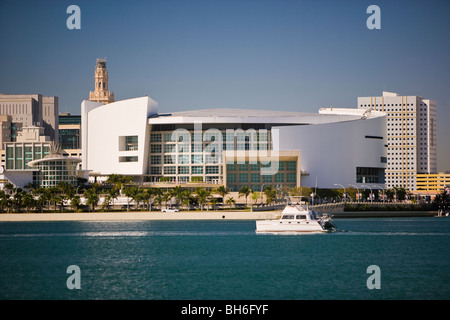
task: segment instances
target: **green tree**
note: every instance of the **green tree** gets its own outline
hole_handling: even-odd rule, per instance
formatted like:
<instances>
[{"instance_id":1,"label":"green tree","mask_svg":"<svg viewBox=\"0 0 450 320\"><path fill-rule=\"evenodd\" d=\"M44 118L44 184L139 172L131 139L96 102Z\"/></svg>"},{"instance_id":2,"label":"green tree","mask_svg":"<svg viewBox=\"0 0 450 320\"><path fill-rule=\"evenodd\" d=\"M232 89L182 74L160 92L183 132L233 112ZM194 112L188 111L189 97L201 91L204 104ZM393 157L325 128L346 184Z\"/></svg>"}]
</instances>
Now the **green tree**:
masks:
<instances>
[{"instance_id":1,"label":"green tree","mask_svg":"<svg viewBox=\"0 0 450 320\"><path fill-rule=\"evenodd\" d=\"M236 202L234 198L233 197L229 197L228 199L227 197L226 204L228 204L230 207L231 210L231 206L235 204Z\"/></svg>"},{"instance_id":2,"label":"green tree","mask_svg":"<svg viewBox=\"0 0 450 320\"><path fill-rule=\"evenodd\" d=\"M92 187L84 191L84 195L86 199L86 204L88 205L89 211L90 212L95 211L95 206L98 204L99 200L99 196L97 192L98 187L94 185L92 185Z\"/></svg>"},{"instance_id":3,"label":"green tree","mask_svg":"<svg viewBox=\"0 0 450 320\"><path fill-rule=\"evenodd\" d=\"M78 212L81 206L81 199L79 195L74 195L71 199L71 205L75 212Z\"/></svg>"},{"instance_id":4,"label":"green tree","mask_svg":"<svg viewBox=\"0 0 450 320\"><path fill-rule=\"evenodd\" d=\"M254 203L255 205L260 197L260 192L256 191L253 191L252 194L252 199Z\"/></svg>"},{"instance_id":5,"label":"green tree","mask_svg":"<svg viewBox=\"0 0 450 320\"><path fill-rule=\"evenodd\" d=\"M125 186L125 185L130 183L133 181L132 177L119 174L112 174L110 175L109 175L107 181L106 179L106 183L114 185L120 192L121 195Z\"/></svg>"},{"instance_id":6,"label":"green tree","mask_svg":"<svg viewBox=\"0 0 450 320\"><path fill-rule=\"evenodd\" d=\"M218 187L215 191L215 193L219 194L223 199L224 202L225 200L225 196L230 193L230 189L228 189L224 186L222 185Z\"/></svg>"},{"instance_id":7,"label":"green tree","mask_svg":"<svg viewBox=\"0 0 450 320\"><path fill-rule=\"evenodd\" d=\"M26 212L30 212L32 207L36 206L35 205L35 200L32 194L27 192L25 193L24 193L21 200L22 202L22 206L26 208Z\"/></svg>"},{"instance_id":8,"label":"green tree","mask_svg":"<svg viewBox=\"0 0 450 320\"><path fill-rule=\"evenodd\" d=\"M277 194L277 190L271 186L266 186L263 191L266 197L266 203L270 205L271 204L275 201Z\"/></svg>"},{"instance_id":9,"label":"green tree","mask_svg":"<svg viewBox=\"0 0 450 320\"><path fill-rule=\"evenodd\" d=\"M10 195L7 194L4 190L0 190L0 209L3 214L5 207L8 208L9 206L10 199Z\"/></svg>"},{"instance_id":10,"label":"green tree","mask_svg":"<svg viewBox=\"0 0 450 320\"><path fill-rule=\"evenodd\" d=\"M203 207L206 202L211 195L211 191L206 189L202 187L198 187L195 192L196 194L196 198L199 205L200 205L201 211L203 211Z\"/></svg>"},{"instance_id":11,"label":"green tree","mask_svg":"<svg viewBox=\"0 0 450 320\"><path fill-rule=\"evenodd\" d=\"M252 190L246 186L243 186L239 191L239 197L244 196L245 196L246 202L246 207L247 205L247 200L248 196L252 193Z\"/></svg>"},{"instance_id":12,"label":"green tree","mask_svg":"<svg viewBox=\"0 0 450 320\"><path fill-rule=\"evenodd\" d=\"M130 199L136 200L138 192L138 187L136 186L128 186L124 188L123 192L128 199L127 200L127 211L129 211L130 207ZM138 206L138 203L137 204Z\"/></svg>"}]
</instances>

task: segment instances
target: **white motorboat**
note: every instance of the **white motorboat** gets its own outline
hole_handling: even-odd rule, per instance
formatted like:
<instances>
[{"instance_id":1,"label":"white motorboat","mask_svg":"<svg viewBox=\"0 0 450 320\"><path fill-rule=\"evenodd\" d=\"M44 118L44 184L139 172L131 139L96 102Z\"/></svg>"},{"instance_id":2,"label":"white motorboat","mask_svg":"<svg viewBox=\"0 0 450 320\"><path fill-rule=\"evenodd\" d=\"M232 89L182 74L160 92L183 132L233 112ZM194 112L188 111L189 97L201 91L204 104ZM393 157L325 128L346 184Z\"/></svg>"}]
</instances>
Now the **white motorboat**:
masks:
<instances>
[{"instance_id":1,"label":"white motorboat","mask_svg":"<svg viewBox=\"0 0 450 320\"><path fill-rule=\"evenodd\" d=\"M331 218L327 214L323 214L320 218L316 212L310 209L309 209L307 204L300 202L296 203L288 204L283 211L280 219L270 220L260 220L256 221L256 232L268 233L279 232L331 232L336 230L336 227Z\"/></svg>"}]
</instances>

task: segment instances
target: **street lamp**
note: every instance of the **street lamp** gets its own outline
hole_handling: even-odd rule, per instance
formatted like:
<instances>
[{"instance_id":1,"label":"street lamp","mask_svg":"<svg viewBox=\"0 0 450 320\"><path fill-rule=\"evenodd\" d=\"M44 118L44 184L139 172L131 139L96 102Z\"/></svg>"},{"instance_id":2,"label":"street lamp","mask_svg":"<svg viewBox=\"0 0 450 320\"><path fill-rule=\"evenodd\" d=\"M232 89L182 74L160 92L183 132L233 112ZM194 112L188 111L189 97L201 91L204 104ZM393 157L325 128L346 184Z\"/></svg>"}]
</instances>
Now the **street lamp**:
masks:
<instances>
[{"instance_id":1,"label":"street lamp","mask_svg":"<svg viewBox=\"0 0 450 320\"><path fill-rule=\"evenodd\" d=\"M345 187L341 184L335 184L333 185L340 186L344 189L344 201L345 203L346 196L346 192Z\"/></svg>"},{"instance_id":2,"label":"street lamp","mask_svg":"<svg viewBox=\"0 0 450 320\"><path fill-rule=\"evenodd\" d=\"M385 190L384 188L380 186L375 186L381 189L383 193L383 203L385 203L386 193L385 192L386 188Z\"/></svg>"},{"instance_id":3,"label":"street lamp","mask_svg":"<svg viewBox=\"0 0 450 320\"><path fill-rule=\"evenodd\" d=\"M370 196L370 201L373 202L372 195L372 190L369 186L365 185L361 185L364 187L366 187L370 189L370 195L369 198Z\"/></svg>"},{"instance_id":4,"label":"street lamp","mask_svg":"<svg viewBox=\"0 0 450 320\"><path fill-rule=\"evenodd\" d=\"M359 191L358 187L355 185L350 184L348 185L357 189L358 201L359 203L360 198Z\"/></svg>"}]
</instances>

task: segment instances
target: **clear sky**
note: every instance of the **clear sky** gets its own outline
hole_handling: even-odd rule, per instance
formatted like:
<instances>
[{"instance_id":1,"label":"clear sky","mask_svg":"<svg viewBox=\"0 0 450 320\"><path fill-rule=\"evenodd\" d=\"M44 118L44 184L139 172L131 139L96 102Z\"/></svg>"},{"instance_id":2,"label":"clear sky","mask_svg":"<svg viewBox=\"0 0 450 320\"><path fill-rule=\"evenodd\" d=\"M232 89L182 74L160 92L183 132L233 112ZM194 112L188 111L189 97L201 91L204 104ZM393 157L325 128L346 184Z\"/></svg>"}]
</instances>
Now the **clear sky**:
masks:
<instances>
[{"instance_id":1,"label":"clear sky","mask_svg":"<svg viewBox=\"0 0 450 320\"><path fill-rule=\"evenodd\" d=\"M60 112L80 113L80 104L94 87L95 58L106 57L109 74L109 88L118 100L148 95L158 102L160 112L207 108L237 108L316 112L321 106L356 107L357 96L380 96L384 90L436 100L438 104L438 167L440 171L450 170L450 1L346 0L342 1L254 0L209 0L97 1L10 1L0 0L0 92L7 94L27 94L36 93L58 96ZM77 4L81 10L81 30L69 30L66 25L68 5ZM370 5L378 5L381 10L381 30L368 30L366 20L371 16L365 12Z\"/></svg>"}]
</instances>

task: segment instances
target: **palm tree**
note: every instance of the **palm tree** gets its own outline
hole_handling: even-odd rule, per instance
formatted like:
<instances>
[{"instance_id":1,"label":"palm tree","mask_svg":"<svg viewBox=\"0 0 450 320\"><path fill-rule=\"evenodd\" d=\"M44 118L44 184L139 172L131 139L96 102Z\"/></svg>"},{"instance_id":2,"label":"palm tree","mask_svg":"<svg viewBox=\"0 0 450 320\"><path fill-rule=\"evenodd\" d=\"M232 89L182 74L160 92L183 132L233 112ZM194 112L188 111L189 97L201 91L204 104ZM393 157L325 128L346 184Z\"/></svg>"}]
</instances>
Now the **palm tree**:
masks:
<instances>
[{"instance_id":1,"label":"palm tree","mask_svg":"<svg viewBox=\"0 0 450 320\"><path fill-rule=\"evenodd\" d=\"M219 187L214 191L222 197L224 202L225 202L225 197L229 192L230 194L230 189L228 189L224 186L223 185Z\"/></svg>"},{"instance_id":2,"label":"palm tree","mask_svg":"<svg viewBox=\"0 0 450 320\"><path fill-rule=\"evenodd\" d=\"M239 193L239 197L244 196L245 196L246 200L246 207L247 205L247 199L250 194L251 192L252 194L252 190L246 186L244 186L240 189Z\"/></svg>"},{"instance_id":3,"label":"palm tree","mask_svg":"<svg viewBox=\"0 0 450 320\"><path fill-rule=\"evenodd\" d=\"M14 185L13 184L8 182L8 183L5 184L4 189L6 193L11 195L14 188Z\"/></svg>"},{"instance_id":4,"label":"palm tree","mask_svg":"<svg viewBox=\"0 0 450 320\"><path fill-rule=\"evenodd\" d=\"M252 194L252 199L254 203L255 204L256 204L260 196L260 192L256 191L253 191Z\"/></svg>"},{"instance_id":5,"label":"palm tree","mask_svg":"<svg viewBox=\"0 0 450 320\"><path fill-rule=\"evenodd\" d=\"M231 205L232 205L236 203L235 199L233 197L229 197L226 201L226 202L230 207L231 210Z\"/></svg>"},{"instance_id":6,"label":"palm tree","mask_svg":"<svg viewBox=\"0 0 450 320\"><path fill-rule=\"evenodd\" d=\"M201 209L201 211L203 211L203 207L204 205L207 201L211 194L211 191L205 189L201 187L197 187L195 192L197 197L196 197Z\"/></svg>"},{"instance_id":7,"label":"palm tree","mask_svg":"<svg viewBox=\"0 0 450 320\"><path fill-rule=\"evenodd\" d=\"M74 212L78 212L79 208L81 207L81 203L80 196L78 195L74 195L71 199L71 204L72 208L76 211Z\"/></svg>"},{"instance_id":8,"label":"palm tree","mask_svg":"<svg viewBox=\"0 0 450 320\"><path fill-rule=\"evenodd\" d=\"M147 203L147 211L150 211L151 201L154 194L153 189L151 188L147 188L142 190L142 197L143 201Z\"/></svg>"},{"instance_id":9,"label":"palm tree","mask_svg":"<svg viewBox=\"0 0 450 320\"><path fill-rule=\"evenodd\" d=\"M109 175L107 181L106 179L106 183L113 184L119 191L120 189L120 194L122 194L123 189L126 184L131 182L133 181L132 177L128 176L124 176L120 174L112 174L110 175Z\"/></svg>"},{"instance_id":10,"label":"palm tree","mask_svg":"<svg viewBox=\"0 0 450 320\"><path fill-rule=\"evenodd\" d=\"M4 213L3 212L5 207L8 207L8 202L10 201L10 197L4 190L0 190L0 212Z\"/></svg>"},{"instance_id":11,"label":"palm tree","mask_svg":"<svg viewBox=\"0 0 450 320\"><path fill-rule=\"evenodd\" d=\"M213 210L217 209L216 208L217 202L218 204L218 199L213 197L210 201L210 202L212 205Z\"/></svg>"},{"instance_id":12,"label":"palm tree","mask_svg":"<svg viewBox=\"0 0 450 320\"><path fill-rule=\"evenodd\" d=\"M266 197L266 200L267 204L271 204L275 201L277 193L277 190L271 186L266 186L263 191Z\"/></svg>"},{"instance_id":13,"label":"palm tree","mask_svg":"<svg viewBox=\"0 0 450 320\"><path fill-rule=\"evenodd\" d=\"M30 193L24 193L22 197L22 201L21 205L25 207L26 208L26 212L30 212L31 207L34 207L36 202L32 194Z\"/></svg>"},{"instance_id":14,"label":"palm tree","mask_svg":"<svg viewBox=\"0 0 450 320\"><path fill-rule=\"evenodd\" d=\"M92 207L92 211L95 211L95 207L98 203L99 201L99 197L97 193L97 188L96 186L92 186L91 188L85 190L84 193L84 194L86 198L86 203L88 206L90 213L91 211L91 205Z\"/></svg>"},{"instance_id":15,"label":"palm tree","mask_svg":"<svg viewBox=\"0 0 450 320\"><path fill-rule=\"evenodd\" d=\"M129 211L129 208L130 198L136 201L136 196L138 192L138 188L135 186L130 186L125 188L124 189L123 193L124 191L125 196L127 196L127 211Z\"/></svg>"}]
</instances>

